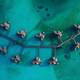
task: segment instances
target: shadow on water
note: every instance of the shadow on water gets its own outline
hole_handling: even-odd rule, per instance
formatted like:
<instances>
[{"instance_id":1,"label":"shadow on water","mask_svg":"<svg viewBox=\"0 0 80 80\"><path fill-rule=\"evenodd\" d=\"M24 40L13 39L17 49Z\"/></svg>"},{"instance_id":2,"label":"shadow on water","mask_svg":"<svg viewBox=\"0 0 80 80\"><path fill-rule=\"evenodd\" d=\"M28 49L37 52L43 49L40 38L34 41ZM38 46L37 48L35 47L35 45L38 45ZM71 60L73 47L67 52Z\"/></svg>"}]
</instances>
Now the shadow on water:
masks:
<instances>
[{"instance_id":1,"label":"shadow on water","mask_svg":"<svg viewBox=\"0 0 80 80\"><path fill-rule=\"evenodd\" d=\"M71 49L71 45L68 45L64 50L64 58L67 60L71 59L71 54L72 50Z\"/></svg>"},{"instance_id":2,"label":"shadow on water","mask_svg":"<svg viewBox=\"0 0 80 80\"><path fill-rule=\"evenodd\" d=\"M27 66L29 64L27 64L29 57L28 53L29 55L31 52L31 50L29 50L25 53L23 53L25 52L21 53L22 61L21 65L23 65Z\"/></svg>"},{"instance_id":3,"label":"shadow on water","mask_svg":"<svg viewBox=\"0 0 80 80\"><path fill-rule=\"evenodd\" d=\"M33 6L40 16L45 20L51 20L52 19L59 14L67 10L65 9L69 6L69 4L68 5L67 7L67 3L69 3L69 1L70 0L47 0L47 3L46 0L33 0Z\"/></svg>"}]
</instances>

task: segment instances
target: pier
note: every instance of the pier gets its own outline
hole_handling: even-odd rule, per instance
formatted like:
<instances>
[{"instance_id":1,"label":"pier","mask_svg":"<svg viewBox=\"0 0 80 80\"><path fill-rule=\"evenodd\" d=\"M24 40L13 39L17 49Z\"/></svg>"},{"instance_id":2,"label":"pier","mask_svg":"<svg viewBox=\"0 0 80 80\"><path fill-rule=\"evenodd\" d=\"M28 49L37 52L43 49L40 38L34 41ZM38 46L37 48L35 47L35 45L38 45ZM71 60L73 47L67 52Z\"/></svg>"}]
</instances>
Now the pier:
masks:
<instances>
[{"instance_id":1,"label":"pier","mask_svg":"<svg viewBox=\"0 0 80 80\"><path fill-rule=\"evenodd\" d=\"M57 46L57 48L60 47L70 41L74 39L80 35L80 32L76 34L77 35L72 36L68 39Z\"/></svg>"},{"instance_id":2,"label":"pier","mask_svg":"<svg viewBox=\"0 0 80 80\"><path fill-rule=\"evenodd\" d=\"M70 41L74 39L80 35L80 32L78 33L73 36L69 38L65 41L64 41L56 46L54 45L38 45L40 46L36 45L28 45L21 43L23 42L18 42L17 40L10 37L4 34L0 33L0 37L1 37L10 41L13 43L17 43L15 44L18 45L24 48L55 48L56 47L57 48L62 46Z\"/></svg>"}]
</instances>

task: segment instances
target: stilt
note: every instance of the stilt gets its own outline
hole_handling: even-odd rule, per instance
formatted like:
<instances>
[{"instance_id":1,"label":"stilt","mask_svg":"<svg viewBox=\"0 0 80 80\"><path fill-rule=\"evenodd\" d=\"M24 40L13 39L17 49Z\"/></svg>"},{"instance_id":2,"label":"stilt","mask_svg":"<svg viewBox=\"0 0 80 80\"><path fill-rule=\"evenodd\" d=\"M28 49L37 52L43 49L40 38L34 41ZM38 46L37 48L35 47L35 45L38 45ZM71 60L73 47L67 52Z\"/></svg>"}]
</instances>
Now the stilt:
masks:
<instances>
[{"instance_id":1,"label":"stilt","mask_svg":"<svg viewBox=\"0 0 80 80\"><path fill-rule=\"evenodd\" d=\"M49 60L49 64L55 64L53 65L59 64L56 56L56 47L53 49L52 47L52 55L50 59Z\"/></svg>"},{"instance_id":2,"label":"stilt","mask_svg":"<svg viewBox=\"0 0 80 80\"><path fill-rule=\"evenodd\" d=\"M56 47L54 48L52 48L52 57L56 57Z\"/></svg>"},{"instance_id":3,"label":"stilt","mask_svg":"<svg viewBox=\"0 0 80 80\"><path fill-rule=\"evenodd\" d=\"M36 56L34 60L33 58L32 64L40 65L41 63L40 54L40 50L41 49L37 48L37 56Z\"/></svg>"},{"instance_id":4,"label":"stilt","mask_svg":"<svg viewBox=\"0 0 80 80\"><path fill-rule=\"evenodd\" d=\"M40 57L40 48L37 48L37 57Z\"/></svg>"}]
</instances>

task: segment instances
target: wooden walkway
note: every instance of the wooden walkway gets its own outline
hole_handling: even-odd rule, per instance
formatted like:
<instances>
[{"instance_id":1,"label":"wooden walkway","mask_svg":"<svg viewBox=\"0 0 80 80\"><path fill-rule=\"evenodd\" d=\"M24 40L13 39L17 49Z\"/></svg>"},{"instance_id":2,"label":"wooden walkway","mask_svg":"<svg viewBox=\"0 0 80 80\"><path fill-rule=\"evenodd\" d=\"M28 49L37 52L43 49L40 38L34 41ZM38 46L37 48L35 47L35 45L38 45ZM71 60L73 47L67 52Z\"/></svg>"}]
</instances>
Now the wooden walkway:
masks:
<instances>
[{"instance_id":1,"label":"wooden walkway","mask_svg":"<svg viewBox=\"0 0 80 80\"><path fill-rule=\"evenodd\" d=\"M60 47L65 44L69 42L73 39L74 39L80 35L80 33L78 33L72 37L71 37L65 41L64 41L60 44L56 46L52 45L42 45L38 46L34 45L28 45L21 43L10 37L4 34L1 34L0 32L0 37L2 37L12 42L17 44L18 45L19 45L24 48L56 48Z\"/></svg>"}]
</instances>

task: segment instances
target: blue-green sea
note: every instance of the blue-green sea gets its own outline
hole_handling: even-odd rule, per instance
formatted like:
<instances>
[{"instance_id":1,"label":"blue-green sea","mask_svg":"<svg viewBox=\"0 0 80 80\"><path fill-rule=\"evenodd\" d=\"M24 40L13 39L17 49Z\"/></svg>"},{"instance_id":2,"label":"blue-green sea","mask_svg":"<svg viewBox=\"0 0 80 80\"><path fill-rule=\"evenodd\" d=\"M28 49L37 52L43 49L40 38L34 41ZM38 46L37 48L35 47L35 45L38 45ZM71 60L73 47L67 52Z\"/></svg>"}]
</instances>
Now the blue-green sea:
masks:
<instances>
[{"instance_id":1,"label":"blue-green sea","mask_svg":"<svg viewBox=\"0 0 80 80\"><path fill-rule=\"evenodd\" d=\"M0 23L2 23L6 21L9 21L11 27L9 32L0 32L10 37L16 39L15 34L17 31L23 29L27 31L27 39L22 42L26 45L40 45L40 42L33 39L33 37L35 34L35 33L44 31L46 33L51 32L49 31L59 30L63 31L63 40L66 40L68 36L75 33L68 30L73 24L80 24L80 0L0 0ZM4 57L4 55L0 55L0 80L80 80L80 52L79 48L77 51L71 51L68 49L70 45L70 43L67 44L65 44L62 49L57 50L57 56L59 60L60 65L49 65L46 63L47 61L51 56L51 49L40 49L40 56L43 62L41 65L30 65L31 60L34 59L37 54L36 50L35 48L31 49L27 48L22 51L21 53L22 47L18 45L12 46L9 47L8 52ZM21 54L23 58L21 63L19 64L15 64L10 61L11 56L15 55L16 54ZM1 38L0 36L0 46L6 46L8 45L10 41L9 41L4 38ZM48 45L50 44L50 40L48 39L47 38L44 42L44 45ZM65 53L68 54L68 59L65 59L64 56ZM79 36L76 40L80 41L80 37Z\"/></svg>"}]
</instances>

